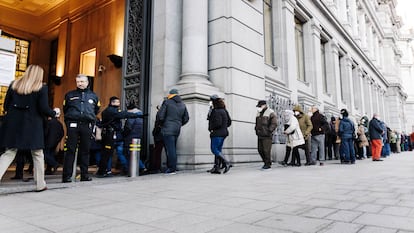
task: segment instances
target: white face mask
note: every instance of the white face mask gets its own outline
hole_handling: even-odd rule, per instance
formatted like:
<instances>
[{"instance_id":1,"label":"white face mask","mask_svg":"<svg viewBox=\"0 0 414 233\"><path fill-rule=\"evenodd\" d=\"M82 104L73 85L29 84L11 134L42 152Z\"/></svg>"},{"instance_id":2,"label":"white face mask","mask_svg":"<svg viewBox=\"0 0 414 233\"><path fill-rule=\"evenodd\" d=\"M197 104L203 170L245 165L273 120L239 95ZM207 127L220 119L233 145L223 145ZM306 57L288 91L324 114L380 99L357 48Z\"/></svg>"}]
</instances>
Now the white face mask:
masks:
<instances>
[{"instance_id":1,"label":"white face mask","mask_svg":"<svg viewBox=\"0 0 414 233\"><path fill-rule=\"evenodd\" d=\"M257 111L260 112L264 109L261 107L257 107Z\"/></svg>"},{"instance_id":2,"label":"white face mask","mask_svg":"<svg viewBox=\"0 0 414 233\"><path fill-rule=\"evenodd\" d=\"M312 112L307 112L307 114L310 118L313 114Z\"/></svg>"},{"instance_id":3,"label":"white face mask","mask_svg":"<svg viewBox=\"0 0 414 233\"><path fill-rule=\"evenodd\" d=\"M209 101L209 106L212 107L213 106L213 102L211 101Z\"/></svg>"},{"instance_id":4,"label":"white face mask","mask_svg":"<svg viewBox=\"0 0 414 233\"><path fill-rule=\"evenodd\" d=\"M295 111L294 114L296 116L297 116L301 113L299 111Z\"/></svg>"}]
</instances>

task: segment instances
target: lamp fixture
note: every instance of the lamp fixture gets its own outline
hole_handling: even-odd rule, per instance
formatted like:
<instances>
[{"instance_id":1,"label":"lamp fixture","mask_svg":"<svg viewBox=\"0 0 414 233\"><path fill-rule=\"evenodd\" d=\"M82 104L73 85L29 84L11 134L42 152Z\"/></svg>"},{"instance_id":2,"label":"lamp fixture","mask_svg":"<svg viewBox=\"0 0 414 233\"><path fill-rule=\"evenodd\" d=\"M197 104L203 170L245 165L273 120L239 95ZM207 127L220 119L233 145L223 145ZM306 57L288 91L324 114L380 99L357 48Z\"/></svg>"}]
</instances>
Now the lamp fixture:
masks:
<instances>
[{"instance_id":1,"label":"lamp fixture","mask_svg":"<svg viewBox=\"0 0 414 233\"><path fill-rule=\"evenodd\" d=\"M122 66L122 60L123 58L121 56L113 54L107 56L114 65L117 68L121 68Z\"/></svg>"}]
</instances>

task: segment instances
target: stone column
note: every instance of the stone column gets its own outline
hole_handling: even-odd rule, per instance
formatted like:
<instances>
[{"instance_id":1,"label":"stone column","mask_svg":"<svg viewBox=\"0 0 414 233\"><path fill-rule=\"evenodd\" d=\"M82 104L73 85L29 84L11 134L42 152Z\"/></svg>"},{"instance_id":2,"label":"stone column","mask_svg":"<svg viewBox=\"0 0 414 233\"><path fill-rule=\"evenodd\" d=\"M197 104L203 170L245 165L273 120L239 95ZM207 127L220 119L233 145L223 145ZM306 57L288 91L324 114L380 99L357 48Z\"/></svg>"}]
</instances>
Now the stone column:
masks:
<instances>
[{"instance_id":1,"label":"stone column","mask_svg":"<svg viewBox=\"0 0 414 233\"><path fill-rule=\"evenodd\" d=\"M349 8L351 19L352 34L355 37L357 37L359 33L358 32L357 14L357 9L356 0L348 0Z\"/></svg>"},{"instance_id":2,"label":"stone column","mask_svg":"<svg viewBox=\"0 0 414 233\"><path fill-rule=\"evenodd\" d=\"M309 41L307 38L308 36L305 36L305 42L308 46L305 52L305 71L307 80L311 85L313 94L317 97L319 102L323 102L321 97L322 97L324 91L323 88L323 81L321 78L322 67L321 60L321 48L320 50L321 42L321 28L318 21L312 18L311 23L309 28L310 32L309 33Z\"/></svg>"},{"instance_id":3,"label":"stone column","mask_svg":"<svg viewBox=\"0 0 414 233\"><path fill-rule=\"evenodd\" d=\"M373 48L372 44L373 46L373 35L372 26L370 22L369 24L368 22L366 31L367 37L367 45L365 51L367 55L371 58L373 57L372 55L373 49L371 48Z\"/></svg>"},{"instance_id":4,"label":"stone column","mask_svg":"<svg viewBox=\"0 0 414 233\"><path fill-rule=\"evenodd\" d=\"M342 105L341 100L341 89L340 84L339 53L338 49L339 49L337 42L333 40L332 40L328 43L330 43L326 52L327 54L326 65L327 73L327 77L331 77L327 79L327 90L330 92L327 94L331 95L336 106L340 106Z\"/></svg>"},{"instance_id":5,"label":"stone column","mask_svg":"<svg viewBox=\"0 0 414 233\"><path fill-rule=\"evenodd\" d=\"M352 75L352 61L351 57L347 56L345 57L344 57L341 65L343 70L342 74L343 84L342 90L344 98L344 101L347 106L348 111L352 111L354 105L353 100L353 93L352 88L353 90Z\"/></svg>"},{"instance_id":6,"label":"stone column","mask_svg":"<svg viewBox=\"0 0 414 233\"><path fill-rule=\"evenodd\" d=\"M365 109L364 109L366 114L370 117L372 116L373 112L372 100L371 89L371 78L366 75L362 77L364 78L364 97L365 101L364 103Z\"/></svg>"},{"instance_id":7,"label":"stone column","mask_svg":"<svg viewBox=\"0 0 414 233\"><path fill-rule=\"evenodd\" d=\"M208 122L206 120L209 107L208 106L209 96L217 93L220 97L224 97L224 93L214 86L209 79L208 72L208 0L182 0L182 58L180 79L176 85L169 87L169 89L173 87L179 90L179 94L185 103L189 112L190 120L186 126L182 127L180 136L177 143L177 163L179 168L192 169L201 164L206 164L211 162L211 154L209 146Z\"/></svg>"},{"instance_id":8,"label":"stone column","mask_svg":"<svg viewBox=\"0 0 414 233\"><path fill-rule=\"evenodd\" d=\"M183 0L183 12L182 35L182 70L180 84L203 84L212 85L208 78L208 0Z\"/></svg>"},{"instance_id":9,"label":"stone column","mask_svg":"<svg viewBox=\"0 0 414 233\"><path fill-rule=\"evenodd\" d=\"M359 34L361 42L361 48L364 49L365 49L367 45L366 30L366 26L365 15L363 11L361 10L360 9L358 17L359 25Z\"/></svg>"}]
</instances>

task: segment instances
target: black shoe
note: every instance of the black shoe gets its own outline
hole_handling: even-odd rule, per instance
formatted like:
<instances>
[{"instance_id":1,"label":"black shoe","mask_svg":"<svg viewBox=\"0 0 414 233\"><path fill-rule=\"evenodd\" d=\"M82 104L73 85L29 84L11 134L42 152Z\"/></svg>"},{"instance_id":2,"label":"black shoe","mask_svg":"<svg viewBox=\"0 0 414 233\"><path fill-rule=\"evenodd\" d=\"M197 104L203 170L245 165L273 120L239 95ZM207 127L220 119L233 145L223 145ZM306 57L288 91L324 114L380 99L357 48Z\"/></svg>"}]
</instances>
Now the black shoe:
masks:
<instances>
[{"instance_id":1,"label":"black shoe","mask_svg":"<svg viewBox=\"0 0 414 233\"><path fill-rule=\"evenodd\" d=\"M107 172L103 174L99 174L99 173L95 176L98 178L109 178L115 176L111 173L113 172ZM91 181L89 180L84 180L87 181ZM81 179L81 181L85 181L83 180ZM90 176L89 178L91 179Z\"/></svg>"},{"instance_id":2,"label":"black shoe","mask_svg":"<svg viewBox=\"0 0 414 233\"><path fill-rule=\"evenodd\" d=\"M278 163L283 166L287 166L287 163L284 161L279 161Z\"/></svg>"},{"instance_id":3,"label":"black shoe","mask_svg":"<svg viewBox=\"0 0 414 233\"><path fill-rule=\"evenodd\" d=\"M211 169L213 170L209 173L214 174L221 174L220 170L218 169Z\"/></svg>"},{"instance_id":4,"label":"black shoe","mask_svg":"<svg viewBox=\"0 0 414 233\"><path fill-rule=\"evenodd\" d=\"M264 165L262 168L262 170L267 170L271 169L271 167L267 165Z\"/></svg>"},{"instance_id":5,"label":"black shoe","mask_svg":"<svg viewBox=\"0 0 414 233\"><path fill-rule=\"evenodd\" d=\"M300 167L301 165L302 164L298 163L294 165L297 167Z\"/></svg>"},{"instance_id":6,"label":"black shoe","mask_svg":"<svg viewBox=\"0 0 414 233\"><path fill-rule=\"evenodd\" d=\"M227 164L226 165L224 169L224 173L223 171L224 174L228 172L232 166L233 165Z\"/></svg>"},{"instance_id":7,"label":"black shoe","mask_svg":"<svg viewBox=\"0 0 414 233\"><path fill-rule=\"evenodd\" d=\"M23 177L15 176L10 178L12 180L19 180L23 179Z\"/></svg>"},{"instance_id":8,"label":"black shoe","mask_svg":"<svg viewBox=\"0 0 414 233\"><path fill-rule=\"evenodd\" d=\"M62 178L62 183L71 183L72 181L73 180L69 177L65 177L67 178Z\"/></svg>"},{"instance_id":9,"label":"black shoe","mask_svg":"<svg viewBox=\"0 0 414 233\"><path fill-rule=\"evenodd\" d=\"M88 176L85 176L81 177L80 181L92 181L92 178Z\"/></svg>"},{"instance_id":10,"label":"black shoe","mask_svg":"<svg viewBox=\"0 0 414 233\"><path fill-rule=\"evenodd\" d=\"M384 161L381 159L374 159L371 161Z\"/></svg>"}]
</instances>

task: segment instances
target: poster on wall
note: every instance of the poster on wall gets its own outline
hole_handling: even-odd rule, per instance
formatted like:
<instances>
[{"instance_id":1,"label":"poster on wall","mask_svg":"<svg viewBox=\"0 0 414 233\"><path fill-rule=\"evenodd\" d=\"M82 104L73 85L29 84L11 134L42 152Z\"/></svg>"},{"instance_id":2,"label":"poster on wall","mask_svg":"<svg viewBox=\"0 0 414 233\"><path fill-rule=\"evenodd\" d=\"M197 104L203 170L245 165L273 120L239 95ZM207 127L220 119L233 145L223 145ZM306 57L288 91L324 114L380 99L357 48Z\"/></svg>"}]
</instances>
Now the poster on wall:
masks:
<instances>
[{"instance_id":1,"label":"poster on wall","mask_svg":"<svg viewBox=\"0 0 414 233\"><path fill-rule=\"evenodd\" d=\"M16 54L10 52L2 51L0 49L0 86L9 86L10 83L15 79L16 59Z\"/></svg>"}]
</instances>

